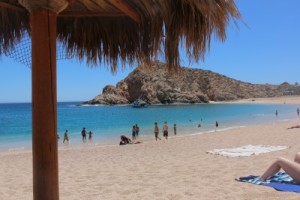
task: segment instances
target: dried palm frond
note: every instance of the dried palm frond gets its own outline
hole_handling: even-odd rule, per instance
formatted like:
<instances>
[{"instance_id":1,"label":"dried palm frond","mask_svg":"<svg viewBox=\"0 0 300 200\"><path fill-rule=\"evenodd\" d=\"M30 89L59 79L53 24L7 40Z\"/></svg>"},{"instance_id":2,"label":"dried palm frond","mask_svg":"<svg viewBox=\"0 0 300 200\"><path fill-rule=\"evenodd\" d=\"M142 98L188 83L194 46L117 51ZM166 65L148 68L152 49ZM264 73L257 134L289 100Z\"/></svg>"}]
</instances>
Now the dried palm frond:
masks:
<instances>
[{"instance_id":1,"label":"dried palm frond","mask_svg":"<svg viewBox=\"0 0 300 200\"><path fill-rule=\"evenodd\" d=\"M240 15L233 0L123 0L122 2L132 9L140 18L141 22L136 21L129 15L114 5L111 0L60 0L44 1L52 3L40 6L42 1L34 1L22 0L28 3L33 3L32 7L34 10L38 6L45 8L58 8L65 5L65 2L70 2L69 6L64 10L58 14L57 25L57 37L64 45L68 54L72 57L76 57L80 59L86 58L88 63L93 66L103 63L111 63L111 72L116 72L118 61L132 63L136 61L140 62L149 61L157 57L158 54L163 54L170 69L176 69L179 65L180 56L179 53L180 44L184 44L189 58L196 60L203 59L210 46L211 37L215 35L223 42L226 38L226 28L230 21L239 19ZM23 35L26 31L30 36L29 16L31 14L16 0L0 0L0 55L12 49L16 43ZM14 6L18 9L11 9L1 6L1 2L10 5Z\"/></svg>"}]
</instances>

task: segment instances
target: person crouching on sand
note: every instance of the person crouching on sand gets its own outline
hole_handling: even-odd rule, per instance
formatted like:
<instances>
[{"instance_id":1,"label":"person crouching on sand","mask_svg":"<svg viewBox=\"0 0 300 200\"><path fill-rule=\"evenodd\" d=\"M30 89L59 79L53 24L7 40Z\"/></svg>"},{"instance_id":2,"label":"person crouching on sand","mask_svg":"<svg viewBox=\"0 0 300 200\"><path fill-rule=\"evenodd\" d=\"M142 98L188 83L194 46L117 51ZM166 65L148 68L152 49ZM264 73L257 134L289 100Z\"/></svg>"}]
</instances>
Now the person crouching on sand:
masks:
<instances>
[{"instance_id":1,"label":"person crouching on sand","mask_svg":"<svg viewBox=\"0 0 300 200\"><path fill-rule=\"evenodd\" d=\"M133 142L129 139L131 138L126 137L125 135L121 135L120 140L121 138L120 145L122 145L129 144Z\"/></svg>"},{"instance_id":2,"label":"person crouching on sand","mask_svg":"<svg viewBox=\"0 0 300 200\"><path fill-rule=\"evenodd\" d=\"M159 132L159 128L157 124L157 122L155 122L154 126L155 124L154 129L154 131L156 142L158 138L160 140L162 139L158 137Z\"/></svg>"}]
</instances>

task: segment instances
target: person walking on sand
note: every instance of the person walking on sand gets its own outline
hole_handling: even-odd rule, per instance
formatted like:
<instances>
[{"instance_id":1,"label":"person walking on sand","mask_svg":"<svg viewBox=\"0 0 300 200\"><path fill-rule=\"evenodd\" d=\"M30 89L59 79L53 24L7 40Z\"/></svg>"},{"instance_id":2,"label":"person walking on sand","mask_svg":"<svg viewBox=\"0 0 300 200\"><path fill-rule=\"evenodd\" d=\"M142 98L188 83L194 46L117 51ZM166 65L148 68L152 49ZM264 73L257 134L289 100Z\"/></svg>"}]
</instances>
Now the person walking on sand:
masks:
<instances>
[{"instance_id":1,"label":"person walking on sand","mask_svg":"<svg viewBox=\"0 0 300 200\"><path fill-rule=\"evenodd\" d=\"M86 140L86 136L87 132L85 128L83 128L82 132L81 130L82 137L82 141L85 142Z\"/></svg>"},{"instance_id":2,"label":"person walking on sand","mask_svg":"<svg viewBox=\"0 0 300 200\"><path fill-rule=\"evenodd\" d=\"M66 142L69 143L68 130L66 130L64 134L63 144L64 143Z\"/></svg>"},{"instance_id":3,"label":"person walking on sand","mask_svg":"<svg viewBox=\"0 0 300 200\"><path fill-rule=\"evenodd\" d=\"M93 132L89 131L88 134L89 135L88 138L90 142L92 140L92 136Z\"/></svg>"},{"instance_id":4,"label":"person walking on sand","mask_svg":"<svg viewBox=\"0 0 300 200\"><path fill-rule=\"evenodd\" d=\"M178 134L177 133L177 128L175 123L174 125L174 135Z\"/></svg>"},{"instance_id":5,"label":"person walking on sand","mask_svg":"<svg viewBox=\"0 0 300 200\"><path fill-rule=\"evenodd\" d=\"M163 129L163 135L167 140L168 138L168 127L167 122L164 122Z\"/></svg>"},{"instance_id":6,"label":"person walking on sand","mask_svg":"<svg viewBox=\"0 0 300 200\"><path fill-rule=\"evenodd\" d=\"M155 122L154 131L156 142L158 138L160 140L162 139L158 137L159 132L159 128L157 122Z\"/></svg>"}]
</instances>

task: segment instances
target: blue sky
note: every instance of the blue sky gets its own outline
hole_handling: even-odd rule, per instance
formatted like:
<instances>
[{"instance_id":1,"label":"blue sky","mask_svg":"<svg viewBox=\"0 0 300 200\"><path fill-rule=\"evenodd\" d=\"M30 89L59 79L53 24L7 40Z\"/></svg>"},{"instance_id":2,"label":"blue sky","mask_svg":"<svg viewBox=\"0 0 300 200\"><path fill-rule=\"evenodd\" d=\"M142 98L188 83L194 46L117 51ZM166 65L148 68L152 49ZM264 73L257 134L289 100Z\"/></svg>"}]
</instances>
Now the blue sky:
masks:
<instances>
[{"instance_id":1,"label":"blue sky","mask_svg":"<svg viewBox=\"0 0 300 200\"><path fill-rule=\"evenodd\" d=\"M236 27L233 23L228 27L227 36L227 40L223 43L213 39L210 50L203 62L190 62L185 58L185 54L181 52L181 65L193 68L198 68L210 70L238 80L254 83L261 83L280 84L285 81L292 83L300 82L300 14L299 10L300 4L300 0L236 0L236 3L243 17ZM101 93L104 86L109 84L114 85L119 81L125 78L136 66L128 67L124 70L119 70L117 74L112 75L108 69L108 66L100 66L96 68L87 67L85 63L81 63L76 60L64 60L57 63L57 92L58 101L84 101L89 100ZM31 69L7 57L1 55L0 60L0 72L1 76L0 93L0 103L11 102L31 102Z\"/></svg>"}]
</instances>

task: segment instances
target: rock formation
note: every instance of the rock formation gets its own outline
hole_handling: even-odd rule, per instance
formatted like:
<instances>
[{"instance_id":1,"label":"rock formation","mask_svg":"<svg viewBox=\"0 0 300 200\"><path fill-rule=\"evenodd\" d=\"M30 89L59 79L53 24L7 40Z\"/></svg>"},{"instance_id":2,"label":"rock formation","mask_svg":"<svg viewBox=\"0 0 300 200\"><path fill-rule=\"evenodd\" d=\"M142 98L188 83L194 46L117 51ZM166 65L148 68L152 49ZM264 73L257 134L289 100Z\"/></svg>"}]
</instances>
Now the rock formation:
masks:
<instances>
[{"instance_id":1,"label":"rock formation","mask_svg":"<svg viewBox=\"0 0 300 200\"><path fill-rule=\"evenodd\" d=\"M146 68L142 65L139 66L124 79L115 86L109 85L104 88L102 93L91 100L83 103L84 104L106 104L110 105L119 104L131 104L135 99L141 98L150 104L188 103L206 103L210 101L225 101L249 98L253 98L272 97L295 94L300 94L300 87L284 83L280 85L256 84L247 83L232 79L227 77L210 71L198 69L194 69L183 67L176 73L170 73L166 67L166 65L160 62L154 62L150 68Z\"/></svg>"}]
</instances>

